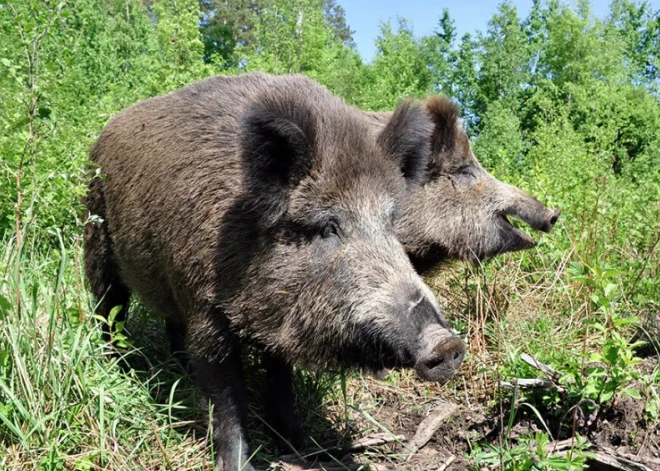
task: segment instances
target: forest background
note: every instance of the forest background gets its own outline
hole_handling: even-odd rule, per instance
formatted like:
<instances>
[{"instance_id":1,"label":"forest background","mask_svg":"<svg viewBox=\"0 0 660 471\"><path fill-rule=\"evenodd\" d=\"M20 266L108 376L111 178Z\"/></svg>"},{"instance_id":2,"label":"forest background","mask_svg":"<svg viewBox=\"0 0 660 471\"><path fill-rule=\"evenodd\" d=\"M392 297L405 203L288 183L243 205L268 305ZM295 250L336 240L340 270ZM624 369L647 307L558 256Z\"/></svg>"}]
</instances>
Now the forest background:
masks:
<instances>
[{"instance_id":1,"label":"forest background","mask_svg":"<svg viewBox=\"0 0 660 471\"><path fill-rule=\"evenodd\" d=\"M365 63L356 51L342 8L333 0L13 0L0 3L0 385L0 467L7 469L168 469L208 467L207 443L194 439L196 428L173 434L172 423L193 413L181 395L193 394L190 384L169 379L169 357L156 346L148 318L138 304L134 309L137 322L120 337L134 354L143 354L148 374L122 370L101 340L80 266L86 162L89 148L109 118L135 101L167 92L213 74L236 74L252 71L307 74L358 108L390 111L403 97L445 93L458 101L478 159L496 177L520 187L550 206L564 209L559 226L532 251L506 255L479 267L455 264L429 278L449 316L471 347L463 375L444 390L429 389L429 394L482 398L488 407L502 406L502 391L495 386L503 378L536 376L519 355L528 352L562 372L563 388L526 402L538 413L539 440L585 433L624 397L643 403L644 428L657 431L660 404L657 360L648 368L648 358L655 357L660 303L660 12L647 2L613 0L607 18L595 19L586 0L571 6L555 0L535 0L528 17L520 18L513 3L501 3L484 31L457 37L450 10L429 11L439 19L434 34L418 37L405 19L382 25L373 62ZM366 411L349 392L359 373L325 375L326 389L311 389L301 372L301 386L331 409L334 403L344 403L341 428ZM490 452L511 458L520 441L500 430L497 444L471 446L472 460L488 462ZM399 372L388 379L393 387L405 388L411 378ZM513 401L507 419L516 415L521 401ZM260 453L267 459L272 450L266 446Z\"/></svg>"}]
</instances>

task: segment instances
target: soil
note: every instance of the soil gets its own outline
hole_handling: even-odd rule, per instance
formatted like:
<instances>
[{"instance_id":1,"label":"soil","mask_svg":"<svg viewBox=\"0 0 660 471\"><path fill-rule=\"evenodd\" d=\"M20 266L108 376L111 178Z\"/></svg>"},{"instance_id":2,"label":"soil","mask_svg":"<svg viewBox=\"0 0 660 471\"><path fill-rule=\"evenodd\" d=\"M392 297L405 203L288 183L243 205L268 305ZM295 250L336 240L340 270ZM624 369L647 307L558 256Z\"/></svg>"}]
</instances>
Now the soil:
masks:
<instances>
[{"instance_id":1,"label":"soil","mask_svg":"<svg viewBox=\"0 0 660 471\"><path fill-rule=\"evenodd\" d=\"M414 471L431 470L462 471L479 469L469 457L474 447L489 444L498 445L509 420L509 405L483 399L467 405L460 399L461 393L457 391L448 392L440 388L431 391L413 387L402 388L371 378L348 383L349 392L358 403L370 404L371 400L379 405L370 413L371 419L359 414L351 414L353 432L359 434L369 430L374 431L374 421L393 433L411 439L424 419L449 401L458 406L456 412L443 422L426 445L410 457L404 446L398 444L382 445L361 453L348 454L340 457L345 463L377 463L384 469L398 469ZM617 397L611 409L600 412L597 421L576 431L591 443L590 451L628 459L646 466L651 470L660 471L660 426L645 419L643 402L629 397ZM520 418L514 422L508 434L510 445L515 445L520 436L532 436L543 427L533 414L519 414ZM657 359L646 359L644 367L652 370L657 364ZM561 426L544 417L550 430L560 430ZM571 438L565 431L561 439ZM605 469L592 464L591 469Z\"/></svg>"}]
</instances>

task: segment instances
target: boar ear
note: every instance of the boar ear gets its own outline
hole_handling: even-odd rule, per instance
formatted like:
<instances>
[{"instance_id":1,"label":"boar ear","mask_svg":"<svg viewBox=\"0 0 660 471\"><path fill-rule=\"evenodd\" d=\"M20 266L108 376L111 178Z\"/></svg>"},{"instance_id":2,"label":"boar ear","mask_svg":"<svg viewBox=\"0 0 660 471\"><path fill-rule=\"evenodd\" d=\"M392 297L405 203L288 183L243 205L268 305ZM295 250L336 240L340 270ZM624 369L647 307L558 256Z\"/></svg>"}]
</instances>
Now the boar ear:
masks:
<instances>
[{"instance_id":1,"label":"boar ear","mask_svg":"<svg viewBox=\"0 0 660 471\"><path fill-rule=\"evenodd\" d=\"M425 182L430 158L430 145L432 126L424 109L410 100L406 100L399 105L393 113L390 120L378 137L378 142L385 152L394 158L407 181L412 183L421 184Z\"/></svg>"},{"instance_id":2,"label":"boar ear","mask_svg":"<svg viewBox=\"0 0 660 471\"><path fill-rule=\"evenodd\" d=\"M314 164L315 129L316 119L314 112L308 105L293 97L267 95L250 104L241 119L241 146L245 181L253 202L257 205L261 204L261 210L268 212L268 218L274 220L280 217L286 210L289 192L298 185L303 178L309 174Z\"/></svg>"},{"instance_id":3,"label":"boar ear","mask_svg":"<svg viewBox=\"0 0 660 471\"><path fill-rule=\"evenodd\" d=\"M440 167L443 159L454 152L455 148L463 143L462 137L467 138L461 130L459 125L460 115L458 104L449 98L444 96L429 97L425 102L428 114L433 124L432 144L431 145L432 153L430 170Z\"/></svg>"}]
</instances>

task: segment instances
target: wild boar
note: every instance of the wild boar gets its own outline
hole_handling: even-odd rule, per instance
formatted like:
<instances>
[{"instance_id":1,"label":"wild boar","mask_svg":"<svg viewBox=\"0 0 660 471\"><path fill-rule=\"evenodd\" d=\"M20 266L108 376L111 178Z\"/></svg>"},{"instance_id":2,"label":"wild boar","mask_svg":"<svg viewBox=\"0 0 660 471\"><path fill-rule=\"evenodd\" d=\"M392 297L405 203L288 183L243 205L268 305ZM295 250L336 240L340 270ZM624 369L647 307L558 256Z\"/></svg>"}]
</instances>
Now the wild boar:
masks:
<instances>
[{"instance_id":1,"label":"wild boar","mask_svg":"<svg viewBox=\"0 0 660 471\"><path fill-rule=\"evenodd\" d=\"M459 259L477 262L507 252L527 249L535 246L536 242L508 221L510 216L520 219L535 229L550 232L562 211L548 209L537 200L518 188L497 180L484 169L473 154L468 136L461 124L459 109L455 102L446 97L436 96L425 100L428 115L434 126L431 142L432 154L423 183L412 188L412 195L401 207L400 216L396 221L396 232L418 272L422 274L446 261ZM363 112L377 132L381 131L393 114L386 112Z\"/></svg>"},{"instance_id":2,"label":"wild boar","mask_svg":"<svg viewBox=\"0 0 660 471\"><path fill-rule=\"evenodd\" d=\"M92 178L85 202L90 214L99 216L84 227L85 270L102 317L119 304L125 314L131 293L137 294L149 308L165 318L167 331L175 348L184 344L203 397L212 405L213 437L217 454L216 469L253 469L248 460L245 391L239 347L247 344L264 353L269 393L268 418L279 434L296 445L303 434L292 414L291 365L316 369L331 365L376 370L393 367L414 367L423 380L446 382L460 366L466 347L451 331L432 293L417 275L395 233L394 222L411 184L418 182L428 165L431 127L424 109L409 102L401 104L376 136L362 114L304 76L247 75L209 78L164 96L143 101L122 112L109 122L91 150L90 160L100 167L101 178Z\"/></svg>"}]
</instances>

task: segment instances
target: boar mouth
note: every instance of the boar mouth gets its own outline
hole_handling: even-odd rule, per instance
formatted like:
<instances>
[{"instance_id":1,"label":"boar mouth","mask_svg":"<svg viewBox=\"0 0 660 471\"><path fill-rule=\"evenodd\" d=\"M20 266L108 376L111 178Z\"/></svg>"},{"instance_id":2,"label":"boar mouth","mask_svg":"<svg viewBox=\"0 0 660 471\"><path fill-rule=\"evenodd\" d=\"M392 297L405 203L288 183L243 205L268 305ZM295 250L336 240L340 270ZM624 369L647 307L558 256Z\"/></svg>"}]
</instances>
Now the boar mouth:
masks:
<instances>
[{"instance_id":1,"label":"boar mouth","mask_svg":"<svg viewBox=\"0 0 660 471\"><path fill-rule=\"evenodd\" d=\"M507 236L505 240L504 246L501 251L502 252L521 250L532 248L536 246L538 243L524 232L513 225L509 220L507 214L499 214L500 225Z\"/></svg>"}]
</instances>

